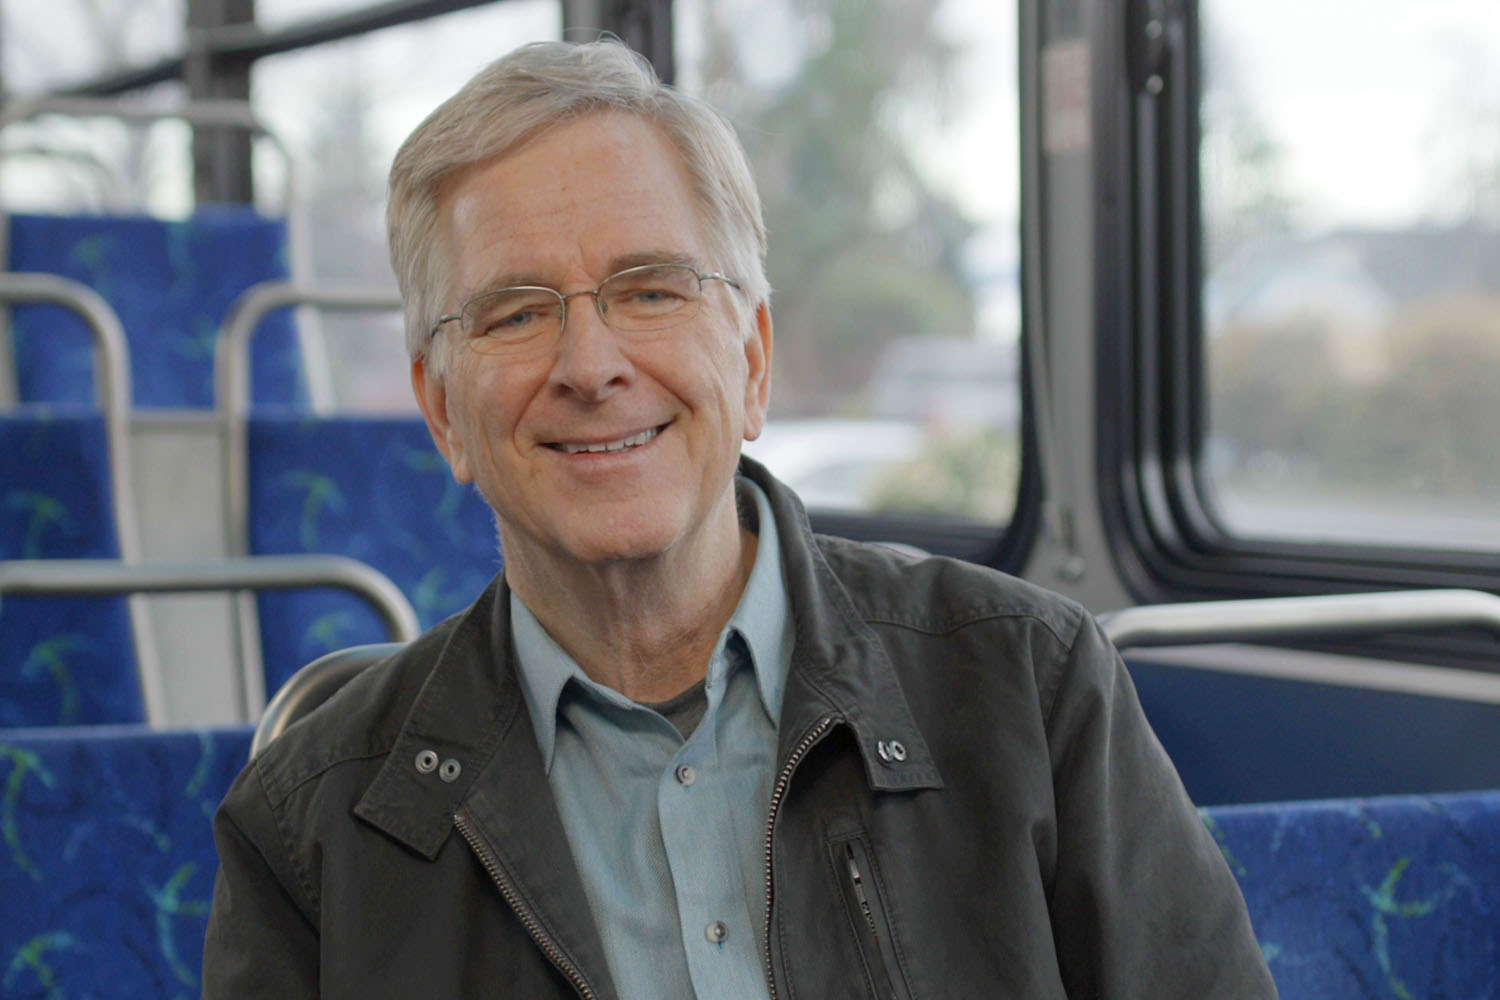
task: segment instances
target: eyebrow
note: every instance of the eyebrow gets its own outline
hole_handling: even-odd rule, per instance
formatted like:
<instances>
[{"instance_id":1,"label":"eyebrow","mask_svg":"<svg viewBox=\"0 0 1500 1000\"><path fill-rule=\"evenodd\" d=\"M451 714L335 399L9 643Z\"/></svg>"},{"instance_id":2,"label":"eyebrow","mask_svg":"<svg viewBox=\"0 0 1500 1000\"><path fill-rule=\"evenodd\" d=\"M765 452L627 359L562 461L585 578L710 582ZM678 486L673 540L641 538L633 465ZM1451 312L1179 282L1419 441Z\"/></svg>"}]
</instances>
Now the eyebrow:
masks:
<instances>
[{"instance_id":1,"label":"eyebrow","mask_svg":"<svg viewBox=\"0 0 1500 1000\"><path fill-rule=\"evenodd\" d=\"M615 257L609 263L610 275L632 267L651 265L675 265L686 266L698 270L697 259L690 254L679 251L643 251Z\"/></svg>"}]
</instances>

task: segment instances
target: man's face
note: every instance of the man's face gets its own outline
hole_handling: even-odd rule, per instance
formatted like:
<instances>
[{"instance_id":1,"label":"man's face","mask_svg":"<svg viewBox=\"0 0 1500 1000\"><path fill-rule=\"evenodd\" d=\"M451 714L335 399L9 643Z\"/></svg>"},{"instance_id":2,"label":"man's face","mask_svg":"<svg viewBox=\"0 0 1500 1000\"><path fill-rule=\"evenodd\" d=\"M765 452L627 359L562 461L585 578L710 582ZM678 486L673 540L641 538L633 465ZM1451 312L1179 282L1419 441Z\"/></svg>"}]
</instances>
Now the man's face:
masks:
<instances>
[{"instance_id":1,"label":"man's face","mask_svg":"<svg viewBox=\"0 0 1500 1000\"><path fill-rule=\"evenodd\" d=\"M437 336L450 338L442 382L429 377L421 360L413 364L413 383L435 439L461 482L473 480L496 511L508 565L540 568L555 560L594 564L656 556L711 537L724 539L722 517L733 517L732 479L742 441L759 435L767 404L771 339L770 317L763 307L753 316L754 334L747 339L729 284L707 281L702 309L691 320L662 336L632 342L604 324L589 295L569 299L565 327L556 347L523 360L500 358L465 345L458 323L448 323ZM687 257L702 271L714 270L681 156L654 126L630 114L600 113L550 131L509 155L471 167L450 183L439 206L447 227L453 310L475 293L509 284L545 285L565 293L594 288L611 274L644 258ZM644 439L620 451L581 451L578 447Z\"/></svg>"}]
</instances>

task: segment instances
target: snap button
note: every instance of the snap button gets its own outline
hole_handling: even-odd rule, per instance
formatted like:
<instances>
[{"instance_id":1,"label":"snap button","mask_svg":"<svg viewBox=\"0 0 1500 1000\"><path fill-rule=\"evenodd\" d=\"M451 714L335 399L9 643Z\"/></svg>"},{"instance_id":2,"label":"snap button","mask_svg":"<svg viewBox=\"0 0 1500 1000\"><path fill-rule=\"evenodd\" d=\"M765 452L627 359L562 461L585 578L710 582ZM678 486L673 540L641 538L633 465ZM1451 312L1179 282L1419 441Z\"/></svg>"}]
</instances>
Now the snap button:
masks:
<instances>
[{"instance_id":1,"label":"snap button","mask_svg":"<svg viewBox=\"0 0 1500 1000\"><path fill-rule=\"evenodd\" d=\"M881 760L887 763L906 761L908 755L905 747L900 741L894 740L888 741L882 740L877 742L877 753Z\"/></svg>"},{"instance_id":2,"label":"snap button","mask_svg":"<svg viewBox=\"0 0 1500 1000\"><path fill-rule=\"evenodd\" d=\"M907 760L907 750L901 742L893 739L889 744L889 752L896 762L901 762Z\"/></svg>"},{"instance_id":3,"label":"snap button","mask_svg":"<svg viewBox=\"0 0 1500 1000\"><path fill-rule=\"evenodd\" d=\"M418 772L425 774L432 773L439 766L439 758L435 751L427 748L418 753L415 759L415 766Z\"/></svg>"},{"instance_id":4,"label":"snap button","mask_svg":"<svg viewBox=\"0 0 1500 1000\"><path fill-rule=\"evenodd\" d=\"M682 785L686 787L694 784L696 780L696 770L690 765L684 764L676 768L675 773L676 780Z\"/></svg>"},{"instance_id":5,"label":"snap button","mask_svg":"<svg viewBox=\"0 0 1500 1000\"><path fill-rule=\"evenodd\" d=\"M728 928L722 921L716 921L709 924L705 930L706 939L711 943L718 944L723 942L727 937Z\"/></svg>"},{"instance_id":6,"label":"snap button","mask_svg":"<svg viewBox=\"0 0 1500 1000\"><path fill-rule=\"evenodd\" d=\"M460 775L462 770L462 766L458 760L450 758L442 763L439 773L440 779L446 783L450 783L456 780Z\"/></svg>"}]
</instances>

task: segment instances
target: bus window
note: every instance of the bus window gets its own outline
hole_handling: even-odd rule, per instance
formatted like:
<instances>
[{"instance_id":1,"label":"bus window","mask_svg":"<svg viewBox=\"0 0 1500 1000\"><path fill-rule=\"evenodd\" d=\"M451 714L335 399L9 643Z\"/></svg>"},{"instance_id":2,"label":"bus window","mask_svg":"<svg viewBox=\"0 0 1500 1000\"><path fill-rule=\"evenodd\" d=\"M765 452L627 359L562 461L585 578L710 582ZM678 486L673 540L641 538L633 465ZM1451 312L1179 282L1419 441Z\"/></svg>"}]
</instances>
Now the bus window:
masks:
<instances>
[{"instance_id":1,"label":"bus window","mask_svg":"<svg viewBox=\"0 0 1500 1000\"><path fill-rule=\"evenodd\" d=\"M1250 5L1227 0L1205 0L1200 9L1202 80L1200 149L1203 289L1208 427L1202 466L1207 489L1225 529L1240 537L1500 551L1500 289L1500 21L1488 0L1364 4L1357 17L1339 0L1280 0Z\"/></svg>"},{"instance_id":2,"label":"bus window","mask_svg":"<svg viewBox=\"0 0 1500 1000\"><path fill-rule=\"evenodd\" d=\"M559 0L507 0L256 61L253 72L253 106L291 146L300 177L307 232L304 249L312 277L318 281L394 285L386 249L384 218L386 174L398 146L423 118L474 74L505 51L526 42L560 37L561 7ZM400 315L331 311L316 317L330 356L336 402L341 409L368 412L417 412L409 384ZM257 21L271 30L367 4L346 0L257 0ZM256 160L257 177L271 177L281 165L268 156Z\"/></svg>"},{"instance_id":3,"label":"bus window","mask_svg":"<svg viewBox=\"0 0 1500 1000\"><path fill-rule=\"evenodd\" d=\"M758 178L769 232L768 263L777 338L771 417L763 438L745 447L804 495L811 509L876 514L933 514L994 525L1011 517L1019 475L1019 155L1015 4L973 0L918 0L878 4L685 0L676 4L678 83L705 96L734 120Z\"/></svg>"}]
</instances>

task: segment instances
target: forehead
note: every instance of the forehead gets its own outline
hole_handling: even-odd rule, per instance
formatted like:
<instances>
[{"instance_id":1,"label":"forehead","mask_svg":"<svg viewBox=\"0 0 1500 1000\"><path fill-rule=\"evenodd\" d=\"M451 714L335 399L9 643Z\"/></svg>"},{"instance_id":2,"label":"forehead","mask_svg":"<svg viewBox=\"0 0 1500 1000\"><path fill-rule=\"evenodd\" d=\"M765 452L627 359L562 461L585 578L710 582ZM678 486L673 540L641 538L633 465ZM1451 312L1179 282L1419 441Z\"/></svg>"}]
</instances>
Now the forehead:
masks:
<instances>
[{"instance_id":1,"label":"forehead","mask_svg":"<svg viewBox=\"0 0 1500 1000\"><path fill-rule=\"evenodd\" d=\"M690 176L677 150L658 127L636 116L613 112L591 115L545 132L512 152L468 167L447 184L438 203L457 292L473 292L499 281L527 280L554 284L606 277L610 262L641 253L686 255L702 262L704 243Z\"/></svg>"}]
</instances>

